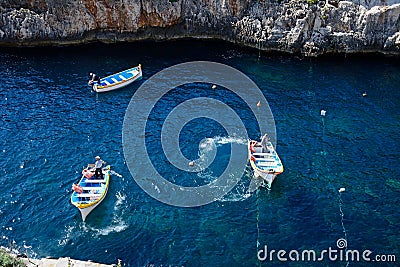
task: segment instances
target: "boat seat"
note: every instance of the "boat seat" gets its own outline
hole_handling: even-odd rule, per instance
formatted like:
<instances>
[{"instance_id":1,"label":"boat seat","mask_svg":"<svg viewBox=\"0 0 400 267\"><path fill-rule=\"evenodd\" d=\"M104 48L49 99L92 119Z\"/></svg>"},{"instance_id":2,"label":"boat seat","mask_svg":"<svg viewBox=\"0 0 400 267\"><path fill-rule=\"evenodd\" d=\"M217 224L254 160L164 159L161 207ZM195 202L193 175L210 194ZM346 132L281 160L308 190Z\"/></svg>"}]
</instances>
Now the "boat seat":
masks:
<instances>
[{"instance_id":1,"label":"boat seat","mask_svg":"<svg viewBox=\"0 0 400 267\"><path fill-rule=\"evenodd\" d=\"M276 167L276 163L274 162L272 163L271 161L270 163L266 162L259 162L261 163L257 163L256 165L264 167L268 167L268 166L272 167Z\"/></svg>"},{"instance_id":2,"label":"boat seat","mask_svg":"<svg viewBox=\"0 0 400 267\"><path fill-rule=\"evenodd\" d=\"M126 79L124 76L120 75L119 74L119 78L123 80L127 80Z\"/></svg>"},{"instance_id":3,"label":"boat seat","mask_svg":"<svg viewBox=\"0 0 400 267\"><path fill-rule=\"evenodd\" d=\"M78 197L91 197L100 196L103 194L97 194L87 193L83 193L81 194L77 194Z\"/></svg>"},{"instance_id":4,"label":"boat seat","mask_svg":"<svg viewBox=\"0 0 400 267\"><path fill-rule=\"evenodd\" d=\"M111 79L114 83L118 83L119 81L113 77Z\"/></svg>"},{"instance_id":5,"label":"boat seat","mask_svg":"<svg viewBox=\"0 0 400 267\"><path fill-rule=\"evenodd\" d=\"M261 155L261 157L259 156L255 157L257 161L258 160L264 161L267 160L274 160L276 159L272 156L271 155L267 156L262 157Z\"/></svg>"},{"instance_id":6,"label":"boat seat","mask_svg":"<svg viewBox=\"0 0 400 267\"><path fill-rule=\"evenodd\" d=\"M269 166L258 166L258 168L264 171L273 171L277 170L277 167L275 166L271 166L271 165Z\"/></svg>"},{"instance_id":7,"label":"boat seat","mask_svg":"<svg viewBox=\"0 0 400 267\"><path fill-rule=\"evenodd\" d=\"M131 73L133 77L134 76L135 76L140 72L136 70L132 71L130 71L126 73Z\"/></svg>"},{"instance_id":8,"label":"boat seat","mask_svg":"<svg viewBox=\"0 0 400 267\"><path fill-rule=\"evenodd\" d=\"M272 158L256 158L257 161L266 162L276 162L276 160Z\"/></svg>"},{"instance_id":9,"label":"boat seat","mask_svg":"<svg viewBox=\"0 0 400 267\"><path fill-rule=\"evenodd\" d=\"M82 187L83 190L99 190L103 188L103 187L100 186L96 187L92 186L94 187Z\"/></svg>"},{"instance_id":10,"label":"boat seat","mask_svg":"<svg viewBox=\"0 0 400 267\"><path fill-rule=\"evenodd\" d=\"M274 154L272 153L254 153L251 155L258 156L268 156Z\"/></svg>"},{"instance_id":11,"label":"boat seat","mask_svg":"<svg viewBox=\"0 0 400 267\"><path fill-rule=\"evenodd\" d=\"M92 179L94 180L90 179L86 179L85 182L88 183L104 183L107 181L105 180L96 180Z\"/></svg>"}]
</instances>

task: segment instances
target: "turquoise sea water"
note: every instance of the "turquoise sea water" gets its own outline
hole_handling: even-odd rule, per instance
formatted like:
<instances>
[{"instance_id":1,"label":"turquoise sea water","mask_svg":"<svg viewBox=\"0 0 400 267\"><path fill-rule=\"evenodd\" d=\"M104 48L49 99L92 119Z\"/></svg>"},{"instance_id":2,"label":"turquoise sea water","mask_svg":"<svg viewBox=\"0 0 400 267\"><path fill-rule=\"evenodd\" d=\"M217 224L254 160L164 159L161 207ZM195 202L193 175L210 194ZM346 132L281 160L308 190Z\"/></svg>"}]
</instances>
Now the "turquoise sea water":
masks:
<instances>
[{"instance_id":1,"label":"turquoise sea water","mask_svg":"<svg viewBox=\"0 0 400 267\"><path fill-rule=\"evenodd\" d=\"M284 55L267 55L220 42L180 41L182 42L92 45L69 48L1 50L0 55L0 106L1 122L0 135L1 159L0 164L2 192L0 196L0 245L37 257L68 257L107 263L116 263L118 258L127 266L255 266L259 265L306 266L320 266L322 263L271 260L259 261L256 253L267 245L269 250L314 250L319 252L330 247L337 249L336 242L339 238L347 238L348 249L371 250L374 254L396 255L397 265L400 259L400 217L397 204L400 198L400 65L399 60L372 56L356 57L328 57L310 60ZM157 72L175 64L195 60L213 61L229 65L248 75L262 90L274 115L277 129L277 149L286 170L275 180L271 191L263 189L247 193L252 174L249 165L239 184L221 200L196 208L179 208L160 203L142 191L131 176L125 162L122 146L122 124L129 101L139 86ZM158 170L177 184L193 186L210 182L223 170L228 159L224 158L232 143L245 145L245 138L228 136L221 126L207 119L197 119L186 125L180 135L180 141L186 144L194 142L194 146L182 146L182 153L189 158L198 157L198 141L210 137L217 146L219 157L225 159L213 163L207 171L197 174L179 175L163 156L160 144L161 124L172 108L186 99L211 96L230 105L244 122L252 139L260 136L253 115L243 102L227 90L211 91L203 84L190 84L183 90L172 90L156 107L148 123L148 149L162 154L156 158ZM82 222L78 210L69 203L71 184L79 179L82 166L94 162L94 155L99 155L111 165L114 172L107 198ZM143 64L143 80L121 90L102 94L93 93L87 86L87 74L91 71L104 75L139 64ZM347 261L329 261L326 257L323 266L345 266ZM362 261L349 266L368 266ZM337 192L340 187L347 188L344 193ZM322 109L326 110L326 116L319 115ZM380 266L396 266L392 262Z\"/></svg>"}]
</instances>

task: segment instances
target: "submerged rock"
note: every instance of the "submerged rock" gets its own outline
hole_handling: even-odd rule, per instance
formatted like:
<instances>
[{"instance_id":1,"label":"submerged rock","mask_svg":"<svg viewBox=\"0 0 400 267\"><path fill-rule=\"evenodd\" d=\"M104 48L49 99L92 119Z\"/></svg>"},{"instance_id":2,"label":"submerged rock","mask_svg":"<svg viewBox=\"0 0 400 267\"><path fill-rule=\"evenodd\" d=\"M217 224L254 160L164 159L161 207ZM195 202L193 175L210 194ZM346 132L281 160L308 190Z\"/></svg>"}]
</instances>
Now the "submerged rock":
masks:
<instances>
[{"instance_id":1,"label":"submerged rock","mask_svg":"<svg viewBox=\"0 0 400 267\"><path fill-rule=\"evenodd\" d=\"M149 39L158 40L189 37L200 38L217 38L257 48L261 50L272 50L303 54L311 56L331 52L342 52L346 53L372 51L400 54L400 4L395 0L357 0L347 1L325 0L312 4L304 0L263 0L259 1L243 0L220 0L198 1L185 0L145 1L123 0L119 1L97 0L63 1L47 0L25 1L3 0L0 4L0 45L22 46L54 44L58 45L96 41L110 42Z\"/></svg>"}]
</instances>

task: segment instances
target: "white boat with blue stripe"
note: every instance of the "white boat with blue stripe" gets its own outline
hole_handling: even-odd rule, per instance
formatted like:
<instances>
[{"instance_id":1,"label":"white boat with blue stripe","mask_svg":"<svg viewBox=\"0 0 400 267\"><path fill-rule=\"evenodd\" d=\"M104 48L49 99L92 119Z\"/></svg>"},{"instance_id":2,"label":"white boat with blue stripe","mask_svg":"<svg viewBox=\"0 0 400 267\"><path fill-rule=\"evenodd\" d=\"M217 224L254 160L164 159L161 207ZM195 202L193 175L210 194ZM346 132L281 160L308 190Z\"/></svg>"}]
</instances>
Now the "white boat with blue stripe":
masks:
<instances>
[{"instance_id":1,"label":"white boat with blue stripe","mask_svg":"<svg viewBox=\"0 0 400 267\"><path fill-rule=\"evenodd\" d=\"M254 140L248 140L248 155L251 166L254 172L254 177L257 179L262 179L263 184L269 189L271 189L272 184L277 175L282 173L284 170L283 165L279 157L274 148L267 135L264 135L260 143Z\"/></svg>"},{"instance_id":2,"label":"white boat with blue stripe","mask_svg":"<svg viewBox=\"0 0 400 267\"><path fill-rule=\"evenodd\" d=\"M115 90L126 86L130 84L135 81L140 80L142 77L142 68L140 63L138 66L128 69L106 77L102 78L98 81L89 81L89 85L91 85L93 90L97 92L105 92Z\"/></svg>"}]
</instances>

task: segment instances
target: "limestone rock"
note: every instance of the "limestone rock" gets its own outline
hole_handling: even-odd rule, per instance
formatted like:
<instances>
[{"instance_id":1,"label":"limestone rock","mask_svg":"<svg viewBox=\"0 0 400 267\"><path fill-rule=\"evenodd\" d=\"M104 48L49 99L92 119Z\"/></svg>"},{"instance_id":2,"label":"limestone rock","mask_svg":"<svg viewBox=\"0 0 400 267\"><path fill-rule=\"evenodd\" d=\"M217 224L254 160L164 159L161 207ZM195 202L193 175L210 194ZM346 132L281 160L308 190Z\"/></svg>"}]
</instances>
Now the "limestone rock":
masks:
<instances>
[{"instance_id":1,"label":"limestone rock","mask_svg":"<svg viewBox=\"0 0 400 267\"><path fill-rule=\"evenodd\" d=\"M0 4L0 45L67 44L99 40L106 42L122 40L136 40L148 38L161 39L192 37L199 38L219 38L265 50L275 50L313 55L329 52L351 52L374 51L399 54L400 16L400 5L397 0L353 0L349 1L331 0L321 0L315 5L310 5L304 0L258 0L208 0L204 1L184 0L122 0L118 1L106 0L85 0L69 1L41 0L29 1L2 0Z\"/></svg>"}]
</instances>

